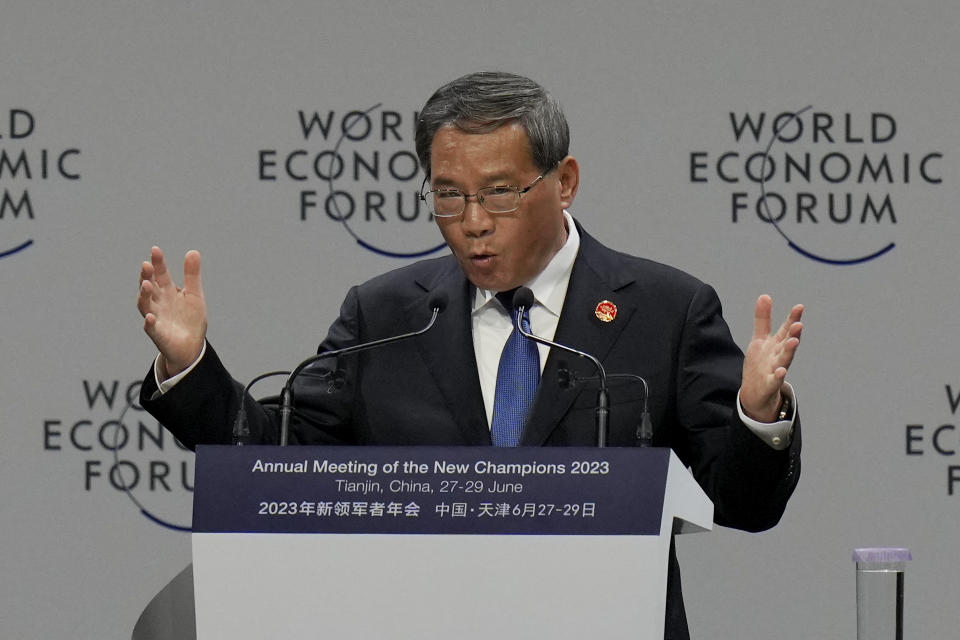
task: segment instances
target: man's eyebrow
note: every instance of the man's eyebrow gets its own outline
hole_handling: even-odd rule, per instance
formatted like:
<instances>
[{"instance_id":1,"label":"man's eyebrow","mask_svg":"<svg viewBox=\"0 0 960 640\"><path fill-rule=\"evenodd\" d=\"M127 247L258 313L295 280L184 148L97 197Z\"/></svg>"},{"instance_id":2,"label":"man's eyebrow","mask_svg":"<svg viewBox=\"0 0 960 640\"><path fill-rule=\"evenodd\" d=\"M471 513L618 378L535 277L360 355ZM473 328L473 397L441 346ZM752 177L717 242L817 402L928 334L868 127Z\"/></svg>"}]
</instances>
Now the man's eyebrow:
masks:
<instances>
[{"instance_id":1,"label":"man's eyebrow","mask_svg":"<svg viewBox=\"0 0 960 640\"><path fill-rule=\"evenodd\" d=\"M431 180L431 188L457 188L452 180L442 177L437 177Z\"/></svg>"}]
</instances>

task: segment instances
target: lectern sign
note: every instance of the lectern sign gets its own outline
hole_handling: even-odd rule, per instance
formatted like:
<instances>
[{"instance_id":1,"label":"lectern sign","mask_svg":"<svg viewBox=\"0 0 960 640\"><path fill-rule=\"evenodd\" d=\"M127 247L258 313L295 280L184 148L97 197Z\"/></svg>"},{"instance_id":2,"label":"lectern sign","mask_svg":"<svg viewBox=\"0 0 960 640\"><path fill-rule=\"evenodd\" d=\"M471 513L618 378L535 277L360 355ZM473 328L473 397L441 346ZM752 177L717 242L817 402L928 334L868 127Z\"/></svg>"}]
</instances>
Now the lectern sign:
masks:
<instances>
[{"instance_id":1,"label":"lectern sign","mask_svg":"<svg viewBox=\"0 0 960 640\"><path fill-rule=\"evenodd\" d=\"M630 449L537 448L531 449L401 447L244 447L207 449L200 447L198 460L210 463L198 465L194 520L194 532L445 534L657 535L660 531L663 502L662 486L651 486L651 478L664 478L669 460L667 450L645 458L642 469Z\"/></svg>"}]
</instances>

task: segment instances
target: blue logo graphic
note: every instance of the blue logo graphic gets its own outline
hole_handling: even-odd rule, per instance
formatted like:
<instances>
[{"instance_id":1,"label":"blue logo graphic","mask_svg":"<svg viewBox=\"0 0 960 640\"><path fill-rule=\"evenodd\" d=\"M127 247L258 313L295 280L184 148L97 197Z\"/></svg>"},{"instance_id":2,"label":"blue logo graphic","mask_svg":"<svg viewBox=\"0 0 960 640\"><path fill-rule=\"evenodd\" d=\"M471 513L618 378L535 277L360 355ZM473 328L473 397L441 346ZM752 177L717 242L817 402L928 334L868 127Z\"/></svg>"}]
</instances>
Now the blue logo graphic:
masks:
<instances>
[{"instance_id":1,"label":"blue logo graphic","mask_svg":"<svg viewBox=\"0 0 960 640\"><path fill-rule=\"evenodd\" d=\"M34 241L31 239L29 239L24 242L14 247L0 252L0 259L8 257L16 254L28 248L33 245Z\"/></svg>"}]
</instances>

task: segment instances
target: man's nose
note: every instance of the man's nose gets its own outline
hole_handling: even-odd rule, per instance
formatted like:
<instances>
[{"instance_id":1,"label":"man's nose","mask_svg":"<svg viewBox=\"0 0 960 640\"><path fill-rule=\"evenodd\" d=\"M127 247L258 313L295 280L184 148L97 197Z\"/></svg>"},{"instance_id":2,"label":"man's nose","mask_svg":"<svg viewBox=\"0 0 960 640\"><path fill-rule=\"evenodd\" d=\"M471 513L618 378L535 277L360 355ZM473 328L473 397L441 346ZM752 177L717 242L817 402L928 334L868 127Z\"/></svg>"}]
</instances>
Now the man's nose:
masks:
<instances>
[{"instance_id":1,"label":"man's nose","mask_svg":"<svg viewBox=\"0 0 960 640\"><path fill-rule=\"evenodd\" d=\"M462 219L461 224L465 234L472 236L482 236L493 231L495 225L493 217L480 203L477 196L473 195L466 198L465 208L462 214Z\"/></svg>"}]
</instances>

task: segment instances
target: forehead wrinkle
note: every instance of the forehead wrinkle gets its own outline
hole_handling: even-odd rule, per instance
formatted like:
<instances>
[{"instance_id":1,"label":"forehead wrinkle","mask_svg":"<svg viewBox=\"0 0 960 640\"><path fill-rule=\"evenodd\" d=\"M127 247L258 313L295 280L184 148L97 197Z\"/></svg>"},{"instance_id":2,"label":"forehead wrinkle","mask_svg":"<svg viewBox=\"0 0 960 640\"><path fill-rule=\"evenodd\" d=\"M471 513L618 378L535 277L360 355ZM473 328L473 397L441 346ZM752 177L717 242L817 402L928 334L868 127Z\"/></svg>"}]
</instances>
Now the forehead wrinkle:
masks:
<instances>
[{"instance_id":1,"label":"forehead wrinkle","mask_svg":"<svg viewBox=\"0 0 960 640\"><path fill-rule=\"evenodd\" d=\"M516 154L515 144L519 143L522 151L523 164L534 170L529 141L525 131L519 124L511 123L489 132L471 133L450 125L442 126L435 136L433 154L438 152L446 157L444 161L435 156L432 160L433 186L455 187L463 188L458 179L469 176L477 180L476 188L506 184L514 185L528 167L520 166L512 156ZM514 135L502 135L509 132Z\"/></svg>"}]
</instances>

